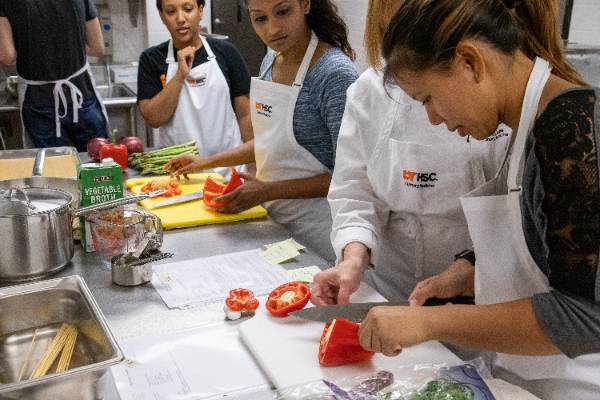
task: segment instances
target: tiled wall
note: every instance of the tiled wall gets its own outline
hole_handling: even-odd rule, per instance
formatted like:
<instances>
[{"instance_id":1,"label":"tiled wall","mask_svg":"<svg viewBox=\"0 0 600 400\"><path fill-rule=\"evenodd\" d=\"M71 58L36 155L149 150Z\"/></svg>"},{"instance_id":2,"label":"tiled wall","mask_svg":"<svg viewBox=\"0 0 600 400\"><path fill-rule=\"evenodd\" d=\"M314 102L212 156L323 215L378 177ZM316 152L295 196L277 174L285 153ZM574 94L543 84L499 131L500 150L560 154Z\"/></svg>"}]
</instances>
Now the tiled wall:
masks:
<instances>
[{"instance_id":1,"label":"tiled wall","mask_svg":"<svg viewBox=\"0 0 600 400\"><path fill-rule=\"evenodd\" d=\"M155 0L146 0L147 29L148 45L153 46L170 39L170 36L165 26L161 20L157 9ZM210 0L208 0L205 5L203 18L201 22L202 26L207 28L210 33L211 29L211 11Z\"/></svg>"},{"instance_id":2,"label":"tiled wall","mask_svg":"<svg viewBox=\"0 0 600 400\"><path fill-rule=\"evenodd\" d=\"M569 42L587 46L600 47L600 0L574 0L574 4L569 38Z\"/></svg>"}]
</instances>

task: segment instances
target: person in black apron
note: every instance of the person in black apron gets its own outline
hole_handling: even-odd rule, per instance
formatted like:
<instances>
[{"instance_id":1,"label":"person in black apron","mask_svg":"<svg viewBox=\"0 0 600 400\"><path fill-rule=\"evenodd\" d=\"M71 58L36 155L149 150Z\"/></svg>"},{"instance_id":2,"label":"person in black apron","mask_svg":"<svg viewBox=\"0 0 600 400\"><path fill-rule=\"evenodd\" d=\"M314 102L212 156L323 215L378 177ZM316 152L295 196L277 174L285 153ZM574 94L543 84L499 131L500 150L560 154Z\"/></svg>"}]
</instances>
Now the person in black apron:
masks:
<instances>
[{"instance_id":1,"label":"person in black apron","mask_svg":"<svg viewBox=\"0 0 600 400\"><path fill-rule=\"evenodd\" d=\"M16 1L0 0L0 44L4 49L0 54L4 53L12 44L19 74L19 101L24 129L24 147L53 147L74 144L79 151L85 151L87 142L94 137L106 137L108 132L108 120L106 112L96 91L94 81L85 54L100 57L105 51L96 8L91 0L62 0L47 2L31 0ZM3 63L9 63L14 60L7 59Z\"/></svg>"},{"instance_id":2,"label":"person in black apron","mask_svg":"<svg viewBox=\"0 0 600 400\"><path fill-rule=\"evenodd\" d=\"M365 348L391 355L398 355L403 348L429 340L439 340L488 352L493 375L520 386L545 400L571 399L596 400L600 391L600 213L599 147L600 143L600 91L589 87L565 60L561 47L554 2L550 0L509 1L443 0L407 0L393 19L385 37L383 51L387 63L386 74L413 98L423 103L432 123L445 123L449 130L457 130L459 135L484 140L493 133L500 121L512 128L511 143L496 177L460 198L477 259L474 271L475 305L451 305L439 307L382 307L372 309L360 327L360 342Z\"/></svg>"}]
</instances>

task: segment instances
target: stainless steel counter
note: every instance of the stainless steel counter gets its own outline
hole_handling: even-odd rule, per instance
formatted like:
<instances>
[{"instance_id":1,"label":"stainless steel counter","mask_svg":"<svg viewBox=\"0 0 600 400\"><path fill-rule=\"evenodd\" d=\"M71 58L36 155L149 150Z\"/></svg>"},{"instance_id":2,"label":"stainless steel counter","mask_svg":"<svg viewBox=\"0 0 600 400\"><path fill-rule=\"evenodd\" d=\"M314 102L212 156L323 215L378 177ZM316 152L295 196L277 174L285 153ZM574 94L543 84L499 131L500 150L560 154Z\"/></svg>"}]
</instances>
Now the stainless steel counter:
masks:
<instances>
[{"instance_id":1,"label":"stainless steel counter","mask_svg":"<svg viewBox=\"0 0 600 400\"><path fill-rule=\"evenodd\" d=\"M84 252L78 245L75 254L70 265L60 272L57 276L65 276L77 274L83 277L108 320L117 340L142 335L166 333L209 324L223 320L222 304L187 310L169 310L156 291L150 284L133 288L121 287L112 283L110 270L104 267L96 254ZM179 261L258 248L266 244L286 239L291 236L276 223L266 220L200 227L176 231L166 232L162 251L175 253L174 257L167 262ZM307 252L298 257L297 262L286 263L284 268L291 269L309 265L325 266L326 262L313 253Z\"/></svg>"},{"instance_id":2,"label":"stainless steel counter","mask_svg":"<svg viewBox=\"0 0 600 400\"><path fill-rule=\"evenodd\" d=\"M130 288L118 286L112 283L110 270L104 266L96 254L83 252L81 246L77 246L72 262L55 276L66 276L76 274L83 277L100 307L118 341L138 336L156 335L219 323L225 323L221 303L183 310L168 308L151 284ZM175 253L174 257L167 262L179 261L258 248L266 244L286 239L290 236L285 229L268 219L256 221L207 226L166 232L162 250ZM284 265L287 270L310 265L326 266L326 262L315 254L308 251L300 255L295 262L289 262ZM267 387L253 388L252 399L272 399L271 389ZM111 376L107 392L103 400L120 400L119 396ZM249 398L247 393L239 395L239 399ZM231 373L235 376L235 365Z\"/></svg>"}]
</instances>

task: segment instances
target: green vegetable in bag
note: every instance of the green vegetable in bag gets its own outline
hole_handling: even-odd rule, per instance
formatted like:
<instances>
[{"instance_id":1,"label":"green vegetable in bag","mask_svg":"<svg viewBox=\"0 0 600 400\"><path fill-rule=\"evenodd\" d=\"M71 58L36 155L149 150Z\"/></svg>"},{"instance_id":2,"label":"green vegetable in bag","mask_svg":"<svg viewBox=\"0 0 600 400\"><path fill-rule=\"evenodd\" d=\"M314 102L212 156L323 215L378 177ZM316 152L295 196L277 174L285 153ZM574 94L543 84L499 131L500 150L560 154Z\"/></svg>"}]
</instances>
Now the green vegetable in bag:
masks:
<instances>
[{"instance_id":1,"label":"green vegetable in bag","mask_svg":"<svg viewBox=\"0 0 600 400\"><path fill-rule=\"evenodd\" d=\"M433 380L427 383L425 387L410 397L410 400L473 400L475 396L473 389L458 382L442 379L436 379L438 380Z\"/></svg>"}]
</instances>

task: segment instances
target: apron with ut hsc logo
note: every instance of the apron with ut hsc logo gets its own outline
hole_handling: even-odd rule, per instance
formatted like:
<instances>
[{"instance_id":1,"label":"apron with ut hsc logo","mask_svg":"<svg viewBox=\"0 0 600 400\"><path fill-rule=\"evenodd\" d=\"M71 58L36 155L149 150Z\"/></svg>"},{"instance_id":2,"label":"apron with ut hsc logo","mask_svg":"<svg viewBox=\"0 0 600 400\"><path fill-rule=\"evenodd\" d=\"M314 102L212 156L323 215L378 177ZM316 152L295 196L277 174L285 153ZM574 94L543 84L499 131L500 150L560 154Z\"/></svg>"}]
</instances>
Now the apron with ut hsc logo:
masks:
<instances>
[{"instance_id":1,"label":"apron with ut hsc logo","mask_svg":"<svg viewBox=\"0 0 600 400\"><path fill-rule=\"evenodd\" d=\"M312 59L318 44L318 37L313 33L307 50L292 86L285 85L256 78L252 78L250 98L252 109L252 120L254 132L255 154L258 179L269 182L273 181L299 179L322 175L331 172L307 150L298 144L294 136L293 123L296 102ZM274 200L265 205L273 219L287 228L296 239L329 261L333 261L335 257L330 238L332 223L331 213L327 199L323 198Z\"/></svg>"},{"instance_id":2,"label":"apron with ut hsc logo","mask_svg":"<svg viewBox=\"0 0 600 400\"><path fill-rule=\"evenodd\" d=\"M367 174L377 197L383 201L389 209L387 220L382 222L379 234L380 252L374 270L368 270L364 279L389 300L405 301L419 281L443 271L453 262L455 254L471 247L466 221L460 206L459 198L495 175L500 163L501 157L506 151L507 137L501 128L495 136L497 140L475 144L467 143L466 139L430 124L424 108L419 104L408 99L406 95L398 89L391 87L388 92L397 94L393 113L367 164Z\"/></svg>"},{"instance_id":3,"label":"apron with ut hsc logo","mask_svg":"<svg viewBox=\"0 0 600 400\"><path fill-rule=\"evenodd\" d=\"M187 77L181 90L176 111L171 120L160 129L160 145L173 145L195 140L201 156L208 156L241 145L242 141L239 126L231 102L231 98L228 84L206 39L200 36L203 45L208 55L208 61L192 68ZM168 45L168 53L166 61L168 65L167 76L167 82L171 81L178 71L178 63L174 57L173 44L171 39ZM228 179L231 170L227 168L215 168L216 172Z\"/></svg>"},{"instance_id":4,"label":"apron with ut hsc logo","mask_svg":"<svg viewBox=\"0 0 600 400\"><path fill-rule=\"evenodd\" d=\"M475 299L477 304L493 304L512 301L550 291L548 280L532 258L525 240L521 212L522 178L524 163L524 153L527 137L534 123L541 94L550 75L549 62L538 58L531 73L524 98L521 117L515 141L498 174L495 178L464 196L461 200L475 249L477 260L475 279ZM493 356L492 374L522 387L545 400L590 400L600 398L600 354L592 354L570 359L564 355L548 356L518 356L498 353Z\"/></svg>"}]
</instances>

